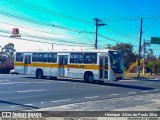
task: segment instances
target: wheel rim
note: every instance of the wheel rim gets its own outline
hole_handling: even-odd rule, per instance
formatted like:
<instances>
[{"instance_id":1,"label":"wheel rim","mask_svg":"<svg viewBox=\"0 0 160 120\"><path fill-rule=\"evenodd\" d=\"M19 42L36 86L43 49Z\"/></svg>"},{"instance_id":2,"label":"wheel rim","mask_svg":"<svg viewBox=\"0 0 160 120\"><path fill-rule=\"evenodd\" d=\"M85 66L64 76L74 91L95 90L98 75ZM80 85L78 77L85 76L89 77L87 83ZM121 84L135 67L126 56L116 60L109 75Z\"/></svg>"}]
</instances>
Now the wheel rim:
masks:
<instances>
[{"instance_id":1,"label":"wheel rim","mask_svg":"<svg viewBox=\"0 0 160 120\"><path fill-rule=\"evenodd\" d=\"M93 76L91 74L88 78L88 81L93 82L94 80Z\"/></svg>"}]
</instances>

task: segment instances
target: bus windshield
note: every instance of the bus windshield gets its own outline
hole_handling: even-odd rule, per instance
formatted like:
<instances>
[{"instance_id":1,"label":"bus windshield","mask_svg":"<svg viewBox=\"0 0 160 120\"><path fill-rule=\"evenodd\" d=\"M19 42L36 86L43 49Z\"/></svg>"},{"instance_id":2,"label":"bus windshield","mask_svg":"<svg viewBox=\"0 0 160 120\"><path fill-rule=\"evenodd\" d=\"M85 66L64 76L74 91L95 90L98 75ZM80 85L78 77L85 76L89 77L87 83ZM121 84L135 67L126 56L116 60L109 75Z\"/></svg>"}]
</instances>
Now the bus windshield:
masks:
<instances>
[{"instance_id":1,"label":"bus windshield","mask_svg":"<svg viewBox=\"0 0 160 120\"><path fill-rule=\"evenodd\" d=\"M110 54L110 58L111 68L112 69L114 73L123 73L123 59L121 53L117 51L110 51L109 54Z\"/></svg>"}]
</instances>

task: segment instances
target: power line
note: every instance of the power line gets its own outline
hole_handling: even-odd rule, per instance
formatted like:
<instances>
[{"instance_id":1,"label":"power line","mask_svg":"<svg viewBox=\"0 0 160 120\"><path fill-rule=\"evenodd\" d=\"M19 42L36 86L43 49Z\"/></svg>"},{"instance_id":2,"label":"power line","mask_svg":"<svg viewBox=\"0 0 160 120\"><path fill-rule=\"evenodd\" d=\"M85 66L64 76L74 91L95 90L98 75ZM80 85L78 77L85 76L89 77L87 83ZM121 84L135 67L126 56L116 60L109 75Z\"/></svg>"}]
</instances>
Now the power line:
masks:
<instances>
[{"instance_id":1,"label":"power line","mask_svg":"<svg viewBox=\"0 0 160 120\"><path fill-rule=\"evenodd\" d=\"M10 17L21 20L31 23L32 23L45 26L49 27L53 27L65 30L75 32L82 32L82 30L72 29L74 28L69 28L65 27L52 24L45 23L43 22L37 21L27 18L14 15L0 10L0 14L5 16ZM84 31L83 32L89 33L91 32Z\"/></svg>"},{"instance_id":2,"label":"power line","mask_svg":"<svg viewBox=\"0 0 160 120\"><path fill-rule=\"evenodd\" d=\"M38 43L47 43L47 44L54 44L55 45L75 46L75 45L70 45L70 44L60 44L60 43L53 43L53 42L44 42L44 41L37 41L37 40L25 39L25 38L12 38L12 39L20 39L20 40L31 41L31 42L38 42ZM1 37L10 38L11 37L5 36L5 35L0 35ZM84 45L80 45L81 47L88 47ZM79 46L79 45L78 45Z\"/></svg>"},{"instance_id":3,"label":"power line","mask_svg":"<svg viewBox=\"0 0 160 120\"><path fill-rule=\"evenodd\" d=\"M143 32L145 32L149 29L150 29L151 26L157 22L160 18L159 16L158 18L153 21Z\"/></svg>"},{"instance_id":4,"label":"power line","mask_svg":"<svg viewBox=\"0 0 160 120\"><path fill-rule=\"evenodd\" d=\"M48 23L41 22L26 18L18 16L13 15L2 11L0 9L0 14L10 17L21 20L26 21L30 23L38 24L39 25L50 26L51 28L52 24L48 24ZM84 34L84 32L88 34L96 34L92 32L82 31L74 29L63 27L54 25L54 27L55 27L66 30L70 30L76 32L83 32ZM123 41L118 41L114 39L106 37L105 36L106 39L117 42L121 42ZM101 37L103 36L101 35L100 35Z\"/></svg>"},{"instance_id":5,"label":"power line","mask_svg":"<svg viewBox=\"0 0 160 120\"><path fill-rule=\"evenodd\" d=\"M52 40L56 41L57 40L61 40L57 42L62 42L69 43L82 45L83 44L84 46L84 43L79 43L72 41L71 42L63 40L51 38L49 38L38 36L31 34L33 35L27 34L23 34L25 33L21 34L26 36L24 37L28 37L35 38L45 40ZM118 42L122 42L117 40L116 40L102 35L98 34L99 36L108 40L110 40L117 43ZM10 31L0 30L2 32L6 33L10 33ZM107 43L103 41L102 41L101 43ZM42 41L35 41L37 42L41 42ZM44 43L49 43L47 42L42 42ZM136 47L138 46L133 46ZM31 41L30 39L29 41ZM93 42L92 41L92 43L93 43ZM54 44L55 44L55 43L54 42ZM102 45L101 44L101 46L102 46Z\"/></svg>"},{"instance_id":6,"label":"power line","mask_svg":"<svg viewBox=\"0 0 160 120\"><path fill-rule=\"evenodd\" d=\"M8 3L12 3L26 7L40 12L43 13L49 14L52 15L63 18L74 21L79 22L90 24L94 24L90 21L88 20L86 20L79 18L64 14L53 11L39 6L31 4L28 3L20 0L13 0L15 1L11 0L7 0L5 0L10 2Z\"/></svg>"},{"instance_id":7,"label":"power line","mask_svg":"<svg viewBox=\"0 0 160 120\"><path fill-rule=\"evenodd\" d=\"M30 19L22 17L17 16L6 12L0 10L0 14L5 16L17 19L21 20L32 23L45 26L50 26L51 28L52 24L45 23L43 22L37 21Z\"/></svg>"},{"instance_id":8,"label":"power line","mask_svg":"<svg viewBox=\"0 0 160 120\"><path fill-rule=\"evenodd\" d=\"M103 35L98 34L99 36L108 40L110 40L116 43L124 43L124 42L111 38L107 37ZM134 48L135 47L139 47L137 46L136 46L132 44Z\"/></svg>"},{"instance_id":9,"label":"power line","mask_svg":"<svg viewBox=\"0 0 160 120\"><path fill-rule=\"evenodd\" d=\"M21 34L21 36L33 38L45 40L48 40L56 42L57 40L57 42L68 43L79 45L83 45L85 44L81 42L69 41L58 39L53 38L49 37L44 37L38 36L27 34L23 34L25 33ZM7 33L11 33L9 31L3 30L0 29L0 32Z\"/></svg>"},{"instance_id":10,"label":"power line","mask_svg":"<svg viewBox=\"0 0 160 120\"><path fill-rule=\"evenodd\" d=\"M29 35L30 37L33 36L33 35L37 37L46 38L46 39L54 39L54 40L56 39L56 40L62 40L60 38L58 39L57 37L51 37L51 36L43 36L41 35L40 36L32 33L28 33L25 31L25 32L22 32L22 34L24 34L24 35ZM74 37L71 38L63 38L63 41L67 42L68 40L72 40L73 43L75 42L75 40L77 41L78 40L80 39L82 41L82 40L88 40L86 38L77 38L77 39L73 39ZM8 29L8 31L7 31L9 34L10 30ZM2 27L1 28L7 29L6 28ZM24 33L27 33L27 34L24 34ZM64 39L66 39L66 40L64 40ZM1 22L0 23L1 23ZM3 22L2 23L3 23ZM67 40L67 41L66 40ZM74 40L74 41L73 41ZM83 43L82 43L83 44Z\"/></svg>"},{"instance_id":11,"label":"power line","mask_svg":"<svg viewBox=\"0 0 160 120\"><path fill-rule=\"evenodd\" d=\"M109 26L108 25L108 29L112 32L116 34L123 36L121 37L126 37L132 39L137 39L137 37L130 34L128 34L116 29Z\"/></svg>"},{"instance_id":12,"label":"power line","mask_svg":"<svg viewBox=\"0 0 160 120\"><path fill-rule=\"evenodd\" d=\"M94 42L87 36L82 32L78 32L81 33L89 40L91 41L89 42L92 42L94 46Z\"/></svg>"},{"instance_id":13,"label":"power line","mask_svg":"<svg viewBox=\"0 0 160 120\"><path fill-rule=\"evenodd\" d=\"M160 15L140 15L142 16L138 15L140 16L129 16L117 17L113 17L101 18L104 20L108 22L112 22L123 21L133 21L141 19L139 18L152 19L157 19L157 17L160 17Z\"/></svg>"},{"instance_id":14,"label":"power line","mask_svg":"<svg viewBox=\"0 0 160 120\"><path fill-rule=\"evenodd\" d=\"M99 36L106 39L110 40L117 43L118 42L122 42L117 40L116 40L102 35L98 34L98 36Z\"/></svg>"},{"instance_id":15,"label":"power line","mask_svg":"<svg viewBox=\"0 0 160 120\"><path fill-rule=\"evenodd\" d=\"M54 35L57 35L61 37L63 36L63 37L68 37L63 39L70 39L71 38L72 40L77 40L77 39L80 39L80 40L87 40L88 39L89 40L93 43L91 40L91 39L87 38L87 36L86 35L84 35L84 33L82 31L83 34L86 38L77 38L77 39L72 39L75 38L75 36L67 36L67 35L63 35L63 34L57 34L57 33L47 32L47 31L38 30L38 29L32 29L33 28L23 27L18 25L18 26L13 24L9 24L4 22L0 22L1 23L5 24L5 25L11 25L15 27L25 28L25 29L32 30L38 32L46 33L52 35L54 34ZM24 32L27 33L27 32ZM32 35L33 35L33 32ZM2 27L1 27L2 28ZM87 39L86 39L87 38Z\"/></svg>"},{"instance_id":16,"label":"power line","mask_svg":"<svg viewBox=\"0 0 160 120\"><path fill-rule=\"evenodd\" d=\"M73 37L75 36L71 36L60 34L55 33L51 32L44 31L36 29L26 27L22 26L24 27L18 25L6 23L4 22L0 22L1 23L8 25L10 25L23 28L30 30L31 30L44 33L50 34L54 35L53 34L55 35L67 37Z\"/></svg>"}]
</instances>

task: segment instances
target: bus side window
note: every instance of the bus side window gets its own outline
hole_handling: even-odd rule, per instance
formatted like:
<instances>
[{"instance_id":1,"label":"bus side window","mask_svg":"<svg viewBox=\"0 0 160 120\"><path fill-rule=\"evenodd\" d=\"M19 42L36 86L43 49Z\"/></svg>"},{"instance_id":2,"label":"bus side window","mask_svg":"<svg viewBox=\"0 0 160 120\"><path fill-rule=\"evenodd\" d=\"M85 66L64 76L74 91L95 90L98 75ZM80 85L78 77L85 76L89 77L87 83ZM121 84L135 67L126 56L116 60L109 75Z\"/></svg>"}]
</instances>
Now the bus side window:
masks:
<instances>
[{"instance_id":1,"label":"bus side window","mask_svg":"<svg viewBox=\"0 0 160 120\"><path fill-rule=\"evenodd\" d=\"M64 59L64 65L67 65L68 63L68 56L66 56L64 57L65 61Z\"/></svg>"},{"instance_id":2,"label":"bus side window","mask_svg":"<svg viewBox=\"0 0 160 120\"><path fill-rule=\"evenodd\" d=\"M49 54L45 53L44 54L43 62L48 62L48 55Z\"/></svg>"},{"instance_id":3,"label":"bus side window","mask_svg":"<svg viewBox=\"0 0 160 120\"><path fill-rule=\"evenodd\" d=\"M44 57L44 53L38 53L38 62L43 62Z\"/></svg>"},{"instance_id":4,"label":"bus side window","mask_svg":"<svg viewBox=\"0 0 160 120\"><path fill-rule=\"evenodd\" d=\"M83 63L83 53L71 53L70 56L70 63Z\"/></svg>"},{"instance_id":5,"label":"bus side window","mask_svg":"<svg viewBox=\"0 0 160 120\"><path fill-rule=\"evenodd\" d=\"M16 53L16 61L19 62L23 62L23 58L24 54L22 53Z\"/></svg>"},{"instance_id":6,"label":"bus side window","mask_svg":"<svg viewBox=\"0 0 160 120\"><path fill-rule=\"evenodd\" d=\"M97 53L84 53L84 63L89 64L96 64L97 62Z\"/></svg>"},{"instance_id":7,"label":"bus side window","mask_svg":"<svg viewBox=\"0 0 160 120\"><path fill-rule=\"evenodd\" d=\"M108 70L108 57L105 57L105 69Z\"/></svg>"},{"instance_id":8,"label":"bus side window","mask_svg":"<svg viewBox=\"0 0 160 120\"><path fill-rule=\"evenodd\" d=\"M32 56L32 62L37 62L38 56L38 54L37 53L33 53Z\"/></svg>"},{"instance_id":9,"label":"bus side window","mask_svg":"<svg viewBox=\"0 0 160 120\"><path fill-rule=\"evenodd\" d=\"M57 61L57 53L48 53L48 62L52 63L56 63Z\"/></svg>"}]
</instances>

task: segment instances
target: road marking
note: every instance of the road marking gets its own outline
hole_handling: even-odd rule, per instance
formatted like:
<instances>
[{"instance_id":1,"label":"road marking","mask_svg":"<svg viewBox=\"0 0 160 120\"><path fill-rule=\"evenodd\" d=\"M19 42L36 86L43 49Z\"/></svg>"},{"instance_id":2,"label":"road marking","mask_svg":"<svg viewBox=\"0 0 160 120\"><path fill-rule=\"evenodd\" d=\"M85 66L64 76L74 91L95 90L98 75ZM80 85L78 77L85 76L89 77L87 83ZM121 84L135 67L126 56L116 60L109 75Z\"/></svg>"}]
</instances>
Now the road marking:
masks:
<instances>
[{"instance_id":1,"label":"road marking","mask_svg":"<svg viewBox=\"0 0 160 120\"><path fill-rule=\"evenodd\" d=\"M72 100L70 99L65 99L63 100L51 101L49 101L54 103L57 102L64 102Z\"/></svg>"},{"instance_id":2,"label":"road marking","mask_svg":"<svg viewBox=\"0 0 160 120\"><path fill-rule=\"evenodd\" d=\"M159 91L159 89L154 89L156 90L152 90L156 92L157 91Z\"/></svg>"},{"instance_id":3,"label":"road marking","mask_svg":"<svg viewBox=\"0 0 160 120\"><path fill-rule=\"evenodd\" d=\"M10 80L6 79L4 80L0 80L0 82L8 82Z\"/></svg>"},{"instance_id":4,"label":"road marking","mask_svg":"<svg viewBox=\"0 0 160 120\"><path fill-rule=\"evenodd\" d=\"M100 97L98 96L93 96L89 97L85 97L86 99L90 99Z\"/></svg>"},{"instance_id":5,"label":"road marking","mask_svg":"<svg viewBox=\"0 0 160 120\"><path fill-rule=\"evenodd\" d=\"M110 94L112 95L108 95L111 96L116 96L120 94Z\"/></svg>"},{"instance_id":6,"label":"road marking","mask_svg":"<svg viewBox=\"0 0 160 120\"><path fill-rule=\"evenodd\" d=\"M9 106L13 108L16 107L20 107L22 105L16 105L14 106Z\"/></svg>"},{"instance_id":7,"label":"road marking","mask_svg":"<svg viewBox=\"0 0 160 120\"><path fill-rule=\"evenodd\" d=\"M34 82L9 82L7 83L0 83L1 84L29 84Z\"/></svg>"},{"instance_id":8,"label":"road marking","mask_svg":"<svg viewBox=\"0 0 160 120\"><path fill-rule=\"evenodd\" d=\"M145 93L146 93L151 91L141 91Z\"/></svg>"},{"instance_id":9,"label":"road marking","mask_svg":"<svg viewBox=\"0 0 160 120\"><path fill-rule=\"evenodd\" d=\"M48 82L50 81L46 82L10 82L4 83L0 83L0 85L3 84L1 85L6 84L42 84L47 83L45 84L50 83L54 83L52 82Z\"/></svg>"},{"instance_id":10,"label":"road marking","mask_svg":"<svg viewBox=\"0 0 160 120\"><path fill-rule=\"evenodd\" d=\"M120 98L115 98L115 100L118 100Z\"/></svg>"},{"instance_id":11,"label":"road marking","mask_svg":"<svg viewBox=\"0 0 160 120\"><path fill-rule=\"evenodd\" d=\"M137 92L130 92L127 94L135 94Z\"/></svg>"},{"instance_id":12,"label":"road marking","mask_svg":"<svg viewBox=\"0 0 160 120\"><path fill-rule=\"evenodd\" d=\"M32 90L20 91L16 91L19 92L36 92L45 91L47 89L43 89L39 90Z\"/></svg>"}]
</instances>

